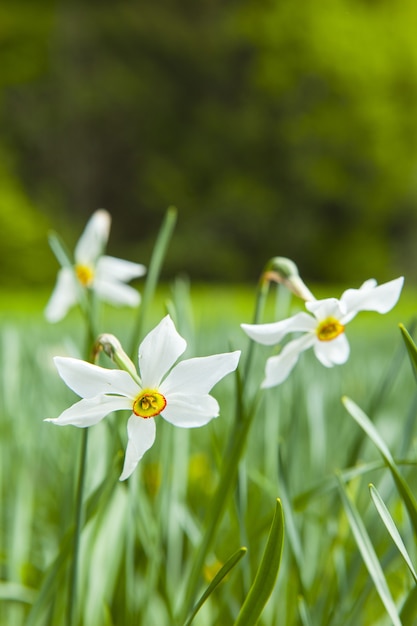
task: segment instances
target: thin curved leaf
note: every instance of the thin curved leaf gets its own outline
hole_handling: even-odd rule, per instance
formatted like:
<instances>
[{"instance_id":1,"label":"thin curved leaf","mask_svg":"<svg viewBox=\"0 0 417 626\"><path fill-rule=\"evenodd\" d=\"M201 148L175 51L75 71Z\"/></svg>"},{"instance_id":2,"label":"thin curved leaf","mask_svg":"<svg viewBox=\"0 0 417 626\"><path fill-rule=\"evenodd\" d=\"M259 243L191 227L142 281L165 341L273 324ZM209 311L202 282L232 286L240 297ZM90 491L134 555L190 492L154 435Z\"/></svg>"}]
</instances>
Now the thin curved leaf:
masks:
<instances>
[{"instance_id":1,"label":"thin curved leaf","mask_svg":"<svg viewBox=\"0 0 417 626\"><path fill-rule=\"evenodd\" d=\"M409 592L403 605L400 613L400 617L403 624L414 624L417 613L417 586L414 586Z\"/></svg>"},{"instance_id":2,"label":"thin curved leaf","mask_svg":"<svg viewBox=\"0 0 417 626\"><path fill-rule=\"evenodd\" d=\"M238 615L235 626L245 626L256 624L273 590L280 566L282 552L284 533L284 520L282 507L280 499L277 499L275 511L263 557L252 585Z\"/></svg>"},{"instance_id":3,"label":"thin curved leaf","mask_svg":"<svg viewBox=\"0 0 417 626\"><path fill-rule=\"evenodd\" d=\"M345 487L337 475L339 490L343 506L346 514L353 534L359 550L381 600L394 626L402 626L397 610L388 586L381 566L362 520L354 504L348 496Z\"/></svg>"},{"instance_id":4,"label":"thin curved leaf","mask_svg":"<svg viewBox=\"0 0 417 626\"><path fill-rule=\"evenodd\" d=\"M186 622L184 626L190 626L194 618L207 599L216 588L230 571L240 560L247 552L247 547L241 547L229 558L216 574L203 594L195 606L192 613Z\"/></svg>"},{"instance_id":5,"label":"thin curved leaf","mask_svg":"<svg viewBox=\"0 0 417 626\"><path fill-rule=\"evenodd\" d=\"M372 500L385 526L411 572L414 579L417 583L417 574L412 563L409 555L398 530L389 512L378 491L374 485L370 483L369 487Z\"/></svg>"},{"instance_id":6,"label":"thin curved leaf","mask_svg":"<svg viewBox=\"0 0 417 626\"><path fill-rule=\"evenodd\" d=\"M341 399L349 413L355 420L368 436L377 448L382 456L391 473L409 514L410 518L415 533L417 536L417 503L407 483L400 473L398 468L389 450L384 441L369 418L352 400L345 396Z\"/></svg>"},{"instance_id":7,"label":"thin curved leaf","mask_svg":"<svg viewBox=\"0 0 417 626\"><path fill-rule=\"evenodd\" d=\"M399 327L410 359L414 374L417 378L417 347L410 334L402 323Z\"/></svg>"}]
</instances>

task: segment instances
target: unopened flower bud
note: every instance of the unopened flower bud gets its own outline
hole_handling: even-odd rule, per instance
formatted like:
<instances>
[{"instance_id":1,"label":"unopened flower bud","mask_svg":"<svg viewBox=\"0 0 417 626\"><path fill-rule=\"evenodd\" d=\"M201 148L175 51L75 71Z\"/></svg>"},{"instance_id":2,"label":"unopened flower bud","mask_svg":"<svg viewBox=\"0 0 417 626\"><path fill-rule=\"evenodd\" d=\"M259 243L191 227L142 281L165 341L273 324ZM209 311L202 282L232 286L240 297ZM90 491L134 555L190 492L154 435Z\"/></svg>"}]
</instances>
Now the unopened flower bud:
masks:
<instances>
[{"instance_id":1,"label":"unopened flower bud","mask_svg":"<svg viewBox=\"0 0 417 626\"><path fill-rule=\"evenodd\" d=\"M316 299L300 277L298 269L295 263L291 260L285 257L273 257L267 264L262 276L263 281L276 282L283 285L295 295L305 301L310 301Z\"/></svg>"},{"instance_id":2,"label":"unopened flower bud","mask_svg":"<svg viewBox=\"0 0 417 626\"><path fill-rule=\"evenodd\" d=\"M98 337L95 343L93 351L94 356L97 356L101 350L110 358L114 361L119 368L129 373L135 381L140 380L136 369L132 361L124 351L119 340L113 335L105 332Z\"/></svg>"}]
</instances>

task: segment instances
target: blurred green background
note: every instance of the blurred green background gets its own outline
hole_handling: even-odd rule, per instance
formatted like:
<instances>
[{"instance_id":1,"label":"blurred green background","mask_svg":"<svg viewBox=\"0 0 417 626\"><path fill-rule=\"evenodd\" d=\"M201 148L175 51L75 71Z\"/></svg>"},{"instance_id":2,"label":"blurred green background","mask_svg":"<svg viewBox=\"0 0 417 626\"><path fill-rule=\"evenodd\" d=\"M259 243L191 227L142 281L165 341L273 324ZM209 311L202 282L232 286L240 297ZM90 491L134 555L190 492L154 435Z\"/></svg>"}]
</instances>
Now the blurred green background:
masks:
<instances>
[{"instance_id":1,"label":"blurred green background","mask_svg":"<svg viewBox=\"0 0 417 626\"><path fill-rule=\"evenodd\" d=\"M0 286L51 285L57 268L47 244L47 229L57 229L71 247L94 209L107 208L114 217L109 252L146 264L167 205L178 206L179 219L164 271L167 279L180 272L198 280L249 282L256 279L268 257L282 254L295 259L305 280L358 283L371 275L382 281L404 273L410 282L416 279L417 194L417 4L412 0L305 0L299 3L282 0L121 0L117 2L30 0L18 2L3 0L0 10Z\"/></svg>"}]
</instances>

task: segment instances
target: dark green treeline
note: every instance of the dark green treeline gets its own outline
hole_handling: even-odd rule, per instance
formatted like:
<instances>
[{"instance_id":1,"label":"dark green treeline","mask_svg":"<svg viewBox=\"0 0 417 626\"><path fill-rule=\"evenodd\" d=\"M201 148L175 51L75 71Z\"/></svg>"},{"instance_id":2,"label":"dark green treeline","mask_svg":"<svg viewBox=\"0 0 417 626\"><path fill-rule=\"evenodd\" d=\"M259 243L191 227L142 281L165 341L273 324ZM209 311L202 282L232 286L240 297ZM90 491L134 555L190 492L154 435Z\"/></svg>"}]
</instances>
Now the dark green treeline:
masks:
<instances>
[{"instance_id":1,"label":"dark green treeline","mask_svg":"<svg viewBox=\"0 0 417 626\"><path fill-rule=\"evenodd\" d=\"M158 228L168 204L178 206L179 220L165 270L166 278L182 271L197 279L246 281L255 279L269 256L286 255L294 259L307 279L357 282L372 275L381 280L404 272L415 278L417 229L417 4L411 0L305 0L299 3L288 0L133 0L76 2L39 0L17 3L5 0L0 10L1 97L0 102L0 282L49 280L55 267L45 241L48 225L59 229L72 245L91 212L102 206L114 215L110 252L146 263Z\"/></svg>"}]
</instances>

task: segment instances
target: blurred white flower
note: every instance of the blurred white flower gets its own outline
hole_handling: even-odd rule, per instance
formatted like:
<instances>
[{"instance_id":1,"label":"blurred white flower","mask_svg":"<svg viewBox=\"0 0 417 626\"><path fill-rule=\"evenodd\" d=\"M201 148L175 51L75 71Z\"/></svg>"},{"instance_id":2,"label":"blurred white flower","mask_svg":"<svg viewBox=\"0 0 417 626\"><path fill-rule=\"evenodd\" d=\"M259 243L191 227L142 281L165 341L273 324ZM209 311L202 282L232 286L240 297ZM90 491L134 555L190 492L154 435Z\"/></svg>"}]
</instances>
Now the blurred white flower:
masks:
<instances>
[{"instance_id":1,"label":"blurred white flower","mask_svg":"<svg viewBox=\"0 0 417 626\"><path fill-rule=\"evenodd\" d=\"M59 270L55 287L45 310L46 319L50 322L57 322L65 316L70 308L80 301L80 290L84 288L93 290L101 300L117 305L137 306L140 301L140 295L134 288L125 284L129 280L144 275L146 270L143 265L108 256L103 254L109 236L111 220L110 214L104 210L98 210L91 217L74 250L74 268L63 267Z\"/></svg>"},{"instance_id":2,"label":"blurred white flower","mask_svg":"<svg viewBox=\"0 0 417 626\"><path fill-rule=\"evenodd\" d=\"M138 349L139 373L103 368L74 358L55 357L55 364L62 379L82 399L66 410L58 418L44 420L59 425L90 426L99 422L111 412L126 409L132 412L127 424L128 440L123 470L120 480L128 479L145 452L153 445L156 431L155 418L159 415L173 425L186 428L203 426L219 414L219 404L208 392L218 381L237 367L241 351L188 359L174 365L186 347L186 341L178 334L169 314L145 338Z\"/></svg>"},{"instance_id":3,"label":"blurred white flower","mask_svg":"<svg viewBox=\"0 0 417 626\"><path fill-rule=\"evenodd\" d=\"M303 334L287 343L279 354L268 359L266 364L265 377L261 386L265 388L277 385L286 379L297 362L301 353L313 346L316 357L324 366L329 367L346 362L349 356L349 344L345 335L345 325L361 311L375 311L379 313L387 313L397 302L400 295L404 279L401 277L378 286L374 279L367 280L359 289L349 289L344 292L339 300L331 298L306 302L305 305L309 313L301 312L287 319L273 323L252 325L248 324L240 325L249 337L261 344L270 345L278 344L287 334L294 332L302 332Z\"/></svg>"}]
</instances>

